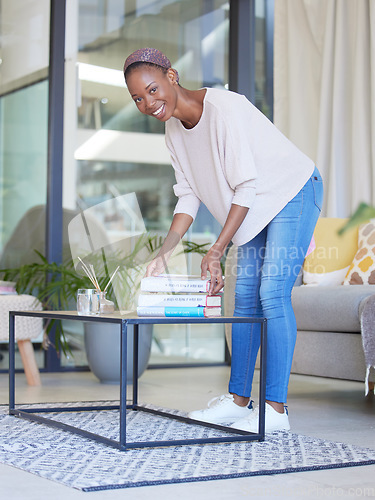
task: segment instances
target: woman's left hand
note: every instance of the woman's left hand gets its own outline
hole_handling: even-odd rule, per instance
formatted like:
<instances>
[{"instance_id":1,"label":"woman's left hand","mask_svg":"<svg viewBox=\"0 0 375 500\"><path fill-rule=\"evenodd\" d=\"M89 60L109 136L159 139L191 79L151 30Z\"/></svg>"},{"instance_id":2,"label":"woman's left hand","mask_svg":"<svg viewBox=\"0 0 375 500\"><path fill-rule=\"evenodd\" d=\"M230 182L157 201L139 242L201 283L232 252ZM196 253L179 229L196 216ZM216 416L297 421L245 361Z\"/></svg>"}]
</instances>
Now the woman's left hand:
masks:
<instances>
[{"instance_id":1,"label":"woman's left hand","mask_svg":"<svg viewBox=\"0 0 375 500\"><path fill-rule=\"evenodd\" d=\"M247 215L249 208L240 205L232 204L225 223L221 232L217 240L202 260L201 267L201 275L202 279L207 279L207 271L209 271L211 276L211 281L209 289L209 294L211 295L219 292L224 285L224 281L221 270L220 261L227 246Z\"/></svg>"},{"instance_id":2,"label":"woman's left hand","mask_svg":"<svg viewBox=\"0 0 375 500\"><path fill-rule=\"evenodd\" d=\"M223 254L222 250L217 247L213 245L202 260L201 265L201 278L206 280L207 276L207 272L209 271L211 281L209 289L209 296L217 293L224 287L224 281L221 269L220 260Z\"/></svg>"}]
</instances>

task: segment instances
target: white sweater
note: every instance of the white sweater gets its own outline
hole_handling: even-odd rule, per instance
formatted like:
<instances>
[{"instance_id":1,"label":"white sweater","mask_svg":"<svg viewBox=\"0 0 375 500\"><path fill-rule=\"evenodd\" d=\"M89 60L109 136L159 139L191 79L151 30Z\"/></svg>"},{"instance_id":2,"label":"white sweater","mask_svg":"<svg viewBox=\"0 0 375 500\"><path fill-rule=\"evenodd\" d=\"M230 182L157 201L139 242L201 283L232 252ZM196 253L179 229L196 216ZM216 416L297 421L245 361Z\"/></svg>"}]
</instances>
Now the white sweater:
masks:
<instances>
[{"instance_id":1,"label":"white sweater","mask_svg":"<svg viewBox=\"0 0 375 500\"><path fill-rule=\"evenodd\" d=\"M166 122L166 143L170 152L177 183L174 186L175 195L179 198L174 213L185 213L195 218L201 201L218 221L223 227L232 204L249 207L249 212L232 239L233 243L238 246L244 244L254 238L281 210L301 189L313 173L314 163L292 143L252 104L243 96L230 91L208 88L204 99L202 116L193 129L186 129L179 120L173 117Z\"/></svg>"}]
</instances>

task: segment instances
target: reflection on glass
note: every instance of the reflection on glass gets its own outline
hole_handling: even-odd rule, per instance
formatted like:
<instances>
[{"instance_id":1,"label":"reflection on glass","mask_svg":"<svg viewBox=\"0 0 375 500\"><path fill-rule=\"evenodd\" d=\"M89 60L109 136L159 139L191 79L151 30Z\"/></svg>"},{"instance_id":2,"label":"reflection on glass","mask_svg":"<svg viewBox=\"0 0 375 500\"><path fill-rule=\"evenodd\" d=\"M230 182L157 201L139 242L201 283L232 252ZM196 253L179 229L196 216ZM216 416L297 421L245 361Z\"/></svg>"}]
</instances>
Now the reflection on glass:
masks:
<instances>
[{"instance_id":1,"label":"reflection on glass","mask_svg":"<svg viewBox=\"0 0 375 500\"><path fill-rule=\"evenodd\" d=\"M79 0L78 33L79 52L77 57L80 97L78 112L77 148L74 155L77 161L77 204L83 209L124 193L136 192L147 229L164 230L168 229L176 200L172 188L175 180L168 153L164 143L164 124L153 118L139 113L126 89L122 71L123 63L127 55L140 47L154 46L165 52L178 71L183 85L193 89L205 86L227 88L228 76L228 54L229 4L224 0L214 0L209 2L202 0L154 0L111 2L88 0ZM194 232L207 233L209 238L217 232L218 226L203 207L194 227Z\"/></svg>"},{"instance_id":2,"label":"reflection on glass","mask_svg":"<svg viewBox=\"0 0 375 500\"><path fill-rule=\"evenodd\" d=\"M104 129L149 133L164 133L164 125L152 118L139 113L130 97L124 90L122 68L125 57L138 48L151 46L156 47L165 53L179 72L182 84L188 88L199 88L203 86L214 86L225 87L228 82L228 56L229 4L224 0L214 0L209 2L202 0L147 0L141 1L103 2L80 0L79 21L79 51L78 62L82 95L82 105L79 109L79 128Z\"/></svg>"},{"instance_id":3,"label":"reflection on glass","mask_svg":"<svg viewBox=\"0 0 375 500\"><path fill-rule=\"evenodd\" d=\"M272 92L272 78L269 73L270 61L268 60L273 51L268 46L271 42L267 37L267 28L270 21L270 10L273 3L269 0L256 0L255 3L255 104L268 118L272 119L272 105L270 92ZM272 72L272 64L271 69Z\"/></svg>"},{"instance_id":4,"label":"reflection on glass","mask_svg":"<svg viewBox=\"0 0 375 500\"><path fill-rule=\"evenodd\" d=\"M45 253L45 212L47 173L47 131L48 113L47 108L48 82L42 82L0 97L0 219L0 268L18 267L35 261L35 250ZM38 351L36 355L38 366L43 368L44 362L43 351Z\"/></svg>"},{"instance_id":5,"label":"reflection on glass","mask_svg":"<svg viewBox=\"0 0 375 500\"><path fill-rule=\"evenodd\" d=\"M6 265L17 266L27 263L34 248L44 252L44 235L43 231L45 215L47 168L48 82L44 81L13 93L0 97L0 126L1 132L0 163L0 250L1 262Z\"/></svg>"},{"instance_id":6,"label":"reflection on glass","mask_svg":"<svg viewBox=\"0 0 375 500\"><path fill-rule=\"evenodd\" d=\"M48 77L49 49L50 0L0 0L0 94L11 92Z\"/></svg>"},{"instance_id":7,"label":"reflection on glass","mask_svg":"<svg viewBox=\"0 0 375 500\"><path fill-rule=\"evenodd\" d=\"M228 51L229 3L223 0L126 0L118 2L91 0L79 0L77 36L78 40L77 67L79 104L77 118L75 161L76 201L73 207L81 211L131 192L135 191L146 230L163 235L168 230L176 200L173 190L175 180L164 138L164 124L153 118L140 114L125 87L122 69L125 58L136 49L143 47L156 47L165 53L179 72L182 85L195 90L204 86L228 88ZM179 327L177 332L167 333L161 329L155 329L153 354L157 360L202 361L222 361L224 356L224 334L222 325L212 325L214 328L204 328L195 342L189 327ZM198 243L209 243L215 240L219 227L203 205L188 237ZM200 258L196 255L188 257L189 272L200 273ZM116 212L100 221L110 234L116 224ZM215 341L221 347L213 349Z\"/></svg>"},{"instance_id":8,"label":"reflection on glass","mask_svg":"<svg viewBox=\"0 0 375 500\"><path fill-rule=\"evenodd\" d=\"M0 268L9 267L17 267L34 261L34 248L44 253L45 208L47 189L48 79L50 0L0 0ZM35 353L38 366L44 367L44 350L36 349ZM8 356L2 356L0 351L0 369L7 368ZM16 356L16 368L23 367L17 351ZM1 344L1 348L7 349L7 344ZM42 336L35 341L41 342Z\"/></svg>"}]
</instances>

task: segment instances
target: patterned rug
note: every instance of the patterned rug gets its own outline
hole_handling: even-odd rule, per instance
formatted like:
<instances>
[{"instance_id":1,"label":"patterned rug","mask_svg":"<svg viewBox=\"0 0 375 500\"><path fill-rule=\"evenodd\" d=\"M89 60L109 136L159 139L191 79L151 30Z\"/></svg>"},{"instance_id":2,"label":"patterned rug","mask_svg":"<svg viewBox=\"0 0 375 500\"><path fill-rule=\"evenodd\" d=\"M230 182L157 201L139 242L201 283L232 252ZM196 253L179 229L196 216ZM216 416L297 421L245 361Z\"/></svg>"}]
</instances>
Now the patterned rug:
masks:
<instances>
[{"instance_id":1,"label":"patterned rug","mask_svg":"<svg viewBox=\"0 0 375 500\"><path fill-rule=\"evenodd\" d=\"M201 481L346 467L375 464L375 450L348 445L295 434L290 432L278 432L267 434L264 442L245 442L135 449L124 452L73 434L41 424L8 415L6 406L0 406L0 462L86 492L161 484ZM199 426L192 425L142 412L129 412L127 419L127 441L153 440L213 436L220 436L220 431ZM118 439L118 410L91 412L48 413L43 415L114 439ZM88 403L67 403L69 407L82 406ZM99 405L115 402L94 402ZM45 404L38 406L49 407Z\"/></svg>"}]
</instances>

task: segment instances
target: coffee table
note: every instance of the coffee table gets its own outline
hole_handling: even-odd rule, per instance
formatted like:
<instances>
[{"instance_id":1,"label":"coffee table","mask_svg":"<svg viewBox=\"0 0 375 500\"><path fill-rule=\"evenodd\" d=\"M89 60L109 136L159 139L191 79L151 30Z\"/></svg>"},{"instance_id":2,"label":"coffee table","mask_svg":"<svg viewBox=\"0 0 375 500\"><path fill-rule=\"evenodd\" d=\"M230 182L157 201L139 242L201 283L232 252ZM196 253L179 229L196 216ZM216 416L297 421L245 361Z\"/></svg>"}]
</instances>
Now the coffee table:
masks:
<instances>
[{"instance_id":1,"label":"coffee table","mask_svg":"<svg viewBox=\"0 0 375 500\"><path fill-rule=\"evenodd\" d=\"M133 314L123 314L117 313L105 315L87 316L79 316L76 311L10 311L9 316L9 414L60 429L71 432L118 449L122 451L133 448L185 445L241 441L264 440L265 430L265 393L266 371L266 318L239 317L222 317L204 318L182 317L139 317ZM257 434L234 429L221 425L212 424L191 419L165 411L155 409L139 404L138 399L138 353L139 325L146 324L196 324L199 323L259 323L261 328L260 367L259 394L259 424ZM48 319L111 323L118 324L121 335L120 400L118 405L61 407L36 408L18 408L15 401L15 316L38 317ZM147 412L161 417L170 418L193 425L203 426L224 431L224 436L192 439L185 439L133 442L128 442L126 438L126 410ZM39 415L44 413L61 412L101 411L103 410L119 410L120 421L119 426L119 441L115 440ZM127 325L134 325L133 362L133 376L132 399L128 404L126 399L127 391L127 372L126 368L127 352Z\"/></svg>"}]
</instances>

